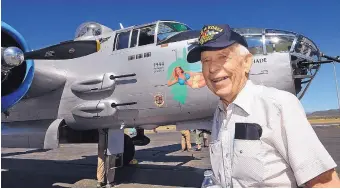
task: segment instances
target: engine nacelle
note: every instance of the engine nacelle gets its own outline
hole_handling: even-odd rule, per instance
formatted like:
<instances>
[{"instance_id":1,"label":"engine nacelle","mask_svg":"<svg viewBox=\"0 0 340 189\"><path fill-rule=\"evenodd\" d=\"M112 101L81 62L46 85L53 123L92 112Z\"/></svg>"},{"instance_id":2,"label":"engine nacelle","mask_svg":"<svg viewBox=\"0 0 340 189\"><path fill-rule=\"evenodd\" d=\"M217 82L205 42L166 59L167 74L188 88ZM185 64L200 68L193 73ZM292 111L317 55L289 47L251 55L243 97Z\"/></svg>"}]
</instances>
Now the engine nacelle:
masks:
<instances>
[{"instance_id":1,"label":"engine nacelle","mask_svg":"<svg viewBox=\"0 0 340 189\"><path fill-rule=\"evenodd\" d=\"M33 80L34 74L34 60L26 60L20 65L11 69L7 75L2 75L1 92L1 112L4 112L17 103L24 97L31 85ZM17 47L24 52L30 51L29 47L26 42L22 35L11 26L6 23L2 21L1 24L1 47Z\"/></svg>"}]
</instances>

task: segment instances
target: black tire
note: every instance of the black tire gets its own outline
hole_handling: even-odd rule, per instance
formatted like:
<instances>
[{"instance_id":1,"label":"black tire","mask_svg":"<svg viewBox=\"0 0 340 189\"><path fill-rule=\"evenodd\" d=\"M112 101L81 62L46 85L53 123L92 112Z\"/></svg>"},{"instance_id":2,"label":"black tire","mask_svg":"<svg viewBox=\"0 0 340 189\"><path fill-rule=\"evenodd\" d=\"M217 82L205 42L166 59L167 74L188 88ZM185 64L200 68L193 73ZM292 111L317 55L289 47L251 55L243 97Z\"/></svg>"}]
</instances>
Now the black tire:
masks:
<instances>
[{"instance_id":1,"label":"black tire","mask_svg":"<svg viewBox=\"0 0 340 189\"><path fill-rule=\"evenodd\" d=\"M123 161L124 165L129 165L130 161L134 158L135 152L135 147L130 137L126 134L124 134L124 146Z\"/></svg>"}]
</instances>

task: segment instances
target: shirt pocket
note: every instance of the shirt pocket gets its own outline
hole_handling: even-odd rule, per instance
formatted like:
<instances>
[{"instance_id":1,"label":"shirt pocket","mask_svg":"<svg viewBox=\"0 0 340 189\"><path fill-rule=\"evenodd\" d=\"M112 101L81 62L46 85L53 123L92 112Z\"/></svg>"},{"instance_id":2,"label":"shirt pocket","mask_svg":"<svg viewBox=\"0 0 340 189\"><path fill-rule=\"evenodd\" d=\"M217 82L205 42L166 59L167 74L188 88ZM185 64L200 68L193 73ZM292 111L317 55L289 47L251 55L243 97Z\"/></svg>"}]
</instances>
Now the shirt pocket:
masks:
<instances>
[{"instance_id":1,"label":"shirt pocket","mask_svg":"<svg viewBox=\"0 0 340 189\"><path fill-rule=\"evenodd\" d=\"M210 158L212 169L212 170L214 173L214 175L219 182L221 182L224 180L223 167L222 147L221 141L217 140L215 141L214 141L209 144Z\"/></svg>"},{"instance_id":2,"label":"shirt pocket","mask_svg":"<svg viewBox=\"0 0 340 189\"><path fill-rule=\"evenodd\" d=\"M243 185L248 186L257 186L255 185L263 182L264 175L264 171L265 171L262 159L262 144L260 140L252 140L234 139L234 150L232 167L233 171L232 175L234 180L235 179Z\"/></svg>"}]
</instances>

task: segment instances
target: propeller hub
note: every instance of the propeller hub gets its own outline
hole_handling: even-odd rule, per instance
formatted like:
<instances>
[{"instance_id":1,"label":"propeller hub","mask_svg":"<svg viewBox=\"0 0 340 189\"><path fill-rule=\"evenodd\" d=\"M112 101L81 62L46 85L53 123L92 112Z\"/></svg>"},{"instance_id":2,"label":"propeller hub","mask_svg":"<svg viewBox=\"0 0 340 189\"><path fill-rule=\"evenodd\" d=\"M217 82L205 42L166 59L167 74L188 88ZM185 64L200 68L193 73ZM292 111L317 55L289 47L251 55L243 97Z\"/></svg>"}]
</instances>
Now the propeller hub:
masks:
<instances>
[{"instance_id":1,"label":"propeller hub","mask_svg":"<svg viewBox=\"0 0 340 189\"><path fill-rule=\"evenodd\" d=\"M5 49L3 55L4 60L7 66L11 67L15 67L18 66L23 63L24 59L24 54L22 50L16 47L9 47Z\"/></svg>"}]
</instances>

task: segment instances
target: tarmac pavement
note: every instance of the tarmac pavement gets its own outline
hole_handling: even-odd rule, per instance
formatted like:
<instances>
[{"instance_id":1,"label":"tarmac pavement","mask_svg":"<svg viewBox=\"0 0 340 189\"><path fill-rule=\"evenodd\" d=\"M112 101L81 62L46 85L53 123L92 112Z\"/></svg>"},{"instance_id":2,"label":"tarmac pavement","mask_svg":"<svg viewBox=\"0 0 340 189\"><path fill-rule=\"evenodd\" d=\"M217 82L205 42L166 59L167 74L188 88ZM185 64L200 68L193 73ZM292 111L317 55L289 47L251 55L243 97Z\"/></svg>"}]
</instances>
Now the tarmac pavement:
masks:
<instances>
[{"instance_id":1,"label":"tarmac pavement","mask_svg":"<svg viewBox=\"0 0 340 189\"><path fill-rule=\"evenodd\" d=\"M97 144L66 144L57 149L49 150L14 148L2 148L1 170L1 186L6 187L96 187L96 182ZM180 142L181 140L181 133L174 131L167 131L154 134L146 134L150 137L151 141L147 146L136 146L136 153L135 157L139 163L138 165L132 165L117 169L116 174L117 187L200 187L203 177L203 173L205 169L210 169L210 164L207 147L200 152L181 152ZM194 138L192 137L193 146L194 144Z\"/></svg>"},{"instance_id":2,"label":"tarmac pavement","mask_svg":"<svg viewBox=\"0 0 340 189\"><path fill-rule=\"evenodd\" d=\"M26 149L20 148L2 148L1 155L1 187L45 187L96 187L96 182L97 144L66 144L57 149L49 150ZM116 174L117 187L129 188L140 187L138 188L169 187L200 187L203 177L203 171L210 168L210 163L208 149L204 148L202 152L181 152L180 142L182 137L178 131L160 131L156 134L146 134L151 140L150 144L146 146L136 147L136 158L140 164L132 165L117 169ZM324 126L322 127L313 127L321 141L338 165L340 165L340 126ZM194 135L192 135L192 143L194 147ZM337 171L340 172L339 166Z\"/></svg>"}]
</instances>

